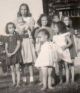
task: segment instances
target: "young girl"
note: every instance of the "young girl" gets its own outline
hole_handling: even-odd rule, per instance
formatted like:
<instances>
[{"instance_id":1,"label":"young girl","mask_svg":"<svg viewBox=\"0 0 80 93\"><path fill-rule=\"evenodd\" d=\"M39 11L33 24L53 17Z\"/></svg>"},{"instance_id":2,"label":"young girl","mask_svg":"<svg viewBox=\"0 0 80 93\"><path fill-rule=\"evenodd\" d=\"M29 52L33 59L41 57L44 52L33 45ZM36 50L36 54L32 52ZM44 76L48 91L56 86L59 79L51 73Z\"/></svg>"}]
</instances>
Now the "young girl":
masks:
<instances>
[{"instance_id":1,"label":"young girl","mask_svg":"<svg viewBox=\"0 0 80 93\"><path fill-rule=\"evenodd\" d=\"M36 55L35 57L34 43L33 41L32 34L31 36L34 26L34 21L29 10L29 8L27 4L23 3L22 5L21 3L19 10L18 15L20 18L21 16L23 21L20 23L24 25L25 26L19 29L23 30L20 32L22 32L21 36L22 34L22 40L23 38L22 42L21 46L22 44L22 54L24 67L28 66L29 67L30 77L30 82L31 82L35 81L33 79L33 62L35 62ZM26 78L24 75L24 80L26 83ZM21 27L20 25L19 27ZM26 25L26 29L25 27Z\"/></svg>"},{"instance_id":2,"label":"young girl","mask_svg":"<svg viewBox=\"0 0 80 93\"><path fill-rule=\"evenodd\" d=\"M50 27L49 28L50 24L49 21L49 17L45 14L41 14L37 22L39 27L37 28L41 29L44 28L48 30L50 34L50 38L52 41L52 37L53 33ZM35 38L39 30L37 29L35 32Z\"/></svg>"},{"instance_id":3,"label":"young girl","mask_svg":"<svg viewBox=\"0 0 80 93\"><path fill-rule=\"evenodd\" d=\"M74 41L75 37L75 32L73 28L72 27L72 23L71 19L67 16L64 16L62 19L63 22L65 23L67 31L71 33L70 37L72 41L72 44L69 48L72 61L74 62L75 57L77 56L76 48L75 39ZM71 81L74 82L74 64L73 63L69 66L71 67L72 77Z\"/></svg>"},{"instance_id":4,"label":"young girl","mask_svg":"<svg viewBox=\"0 0 80 93\"><path fill-rule=\"evenodd\" d=\"M56 13L53 15L52 22L59 22L60 20L59 15L60 14Z\"/></svg>"},{"instance_id":5,"label":"young girl","mask_svg":"<svg viewBox=\"0 0 80 93\"><path fill-rule=\"evenodd\" d=\"M5 48L7 57L7 61L8 65L10 65L12 77L13 85L14 87L16 84L16 87L19 87L20 83L20 75L19 66L20 58L19 57L20 53L20 49L19 51L20 47L20 40L18 34L17 35L15 31L16 27L15 24L11 22L9 22L8 24L7 22L6 28L6 32L8 35L7 40L5 44ZM16 82L16 74L17 76L17 85Z\"/></svg>"},{"instance_id":6,"label":"young girl","mask_svg":"<svg viewBox=\"0 0 80 93\"><path fill-rule=\"evenodd\" d=\"M54 24L60 21L59 15L56 13L55 13L52 18L51 29L53 33L53 35L55 35L54 30Z\"/></svg>"},{"instance_id":7,"label":"young girl","mask_svg":"<svg viewBox=\"0 0 80 93\"><path fill-rule=\"evenodd\" d=\"M53 43L49 40L50 36L49 32L45 29L43 28L39 30L38 35L41 45L41 49L35 64L36 67L41 68L42 76L42 82L43 86L42 90L45 90L47 87L47 85L49 89L54 89L52 87L51 76L52 72L52 68L54 65L55 58L53 57L55 57L54 54L55 52L53 47Z\"/></svg>"},{"instance_id":8,"label":"young girl","mask_svg":"<svg viewBox=\"0 0 80 93\"><path fill-rule=\"evenodd\" d=\"M41 14L37 22L39 27L38 28L35 32L35 41L36 39L35 47L37 55L38 57L41 47L41 43L39 41L39 37L38 39L37 35L40 29L45 28L43 29L47 29L47 30L50 34L50 40L52 40L52 35L53 35L51 30L49 26L49 20L47 15L45 14ZM40 75L39 78L40 83L39 83L41 86L42 82L42 73L40 69L39 74Z\"/></svg>"},{"instance_id":9,"label":"young girl","mask_svg":"<svg viewBox=\"0 0 80 93\"><path fill-rule=\"evenodd\" d=\"M67 32L66 27L64 23L60 21L60 22L55 23L54 26L54 31L56 35L54 36L53 37L53 43L57 44L56 45L57 51L60 59L64 61L65 61L65 62L66 66L65 64L66 72L66 83L69 83L69 64L72 64L71 56L70 55L69 48L72 44L72 42L70 38L70 32ZM60 75L60 83L62 83L62 73L60 72L59 71ZM60 69L60 71L61 71L61 70ZM71 74L72 74L72 73L71 72Z\"/></svg>"}]
</instances>

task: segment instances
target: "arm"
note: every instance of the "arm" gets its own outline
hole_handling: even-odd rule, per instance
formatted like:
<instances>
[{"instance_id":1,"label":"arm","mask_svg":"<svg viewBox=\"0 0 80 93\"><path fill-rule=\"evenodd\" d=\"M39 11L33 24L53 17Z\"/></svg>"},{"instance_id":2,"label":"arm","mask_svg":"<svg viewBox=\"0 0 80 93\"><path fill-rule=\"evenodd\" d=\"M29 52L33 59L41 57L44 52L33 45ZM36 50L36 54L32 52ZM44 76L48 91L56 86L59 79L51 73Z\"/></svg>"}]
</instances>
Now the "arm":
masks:
<instances>
[{"instance_id":1,"label":"arm","mask_svg":"<svg viewBox=\"0 0 80 93\"><path fill-rule=\"evenodd\" d=\"M8 45L9 44L5 43L5 49L7 56L8 54Z\"/></svg>"},{"instance_id":2,"label":"arm","mask_svg":"<svg viewBox=\"0 0 80 93\"><path fill-rule=\"evenodd\" d=\"M20 40L17 40L17 45L13 53L11 54L13 55L19 50L20 46Z\"/></svg>"},{"instance_id":3,"label":"arm","mask_svg":"<svg viewBox=\"0 0 80 93\"><path fill-rule=\"evenodd\" d=\"M8 57L10 56L10 53L8 51L8 45L9 44L5 43L5 51Z\"/></svg>"},{"instance_id":4,"label":"arm","mask_svg":"<svg viewBox=\"0 0 80 93\"><path fill-rule=\"evenodd\" d=\"M69 36L66 36L66 40L67 44L66 48L69 48L72 44L72 42Z\"/></svg>"}]
</instances>

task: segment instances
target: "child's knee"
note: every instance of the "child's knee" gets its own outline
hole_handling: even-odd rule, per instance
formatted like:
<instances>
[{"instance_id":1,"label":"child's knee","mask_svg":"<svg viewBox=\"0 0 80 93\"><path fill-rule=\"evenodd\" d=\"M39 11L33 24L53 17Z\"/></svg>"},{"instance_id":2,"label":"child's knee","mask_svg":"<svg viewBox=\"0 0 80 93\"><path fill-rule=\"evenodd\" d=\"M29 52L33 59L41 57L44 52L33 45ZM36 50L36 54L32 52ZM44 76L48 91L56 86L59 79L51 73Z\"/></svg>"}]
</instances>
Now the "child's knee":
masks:
<instances>
[{"instance_id":1,"label":"child's knee","mask_svg":"<svg viewBox=\"0 0 80 93\"><path fill-rule=\"evenodd\" d=\"M16 72L19 72L20 70L19 64L16 64Z\"/></svg>"},{"instance_id":2,"label":"child's knee","mask_svg":"<svg viewBox=\"0 0 80 93\"><path fill-rule=\"evenodd\" d=\"M51 76L52 74L52 68L50 68L52 67L48 68L48 76Z\"/></svg>"},{"instance_id":3,"label":"child's knee","mask_svg":"<svg viewBox=\"0 0 80 93\"><path fill-rule=\"evenodd\" d=\"M14 66L10 66L11 70L11 72L15 72Z\"/></svg>"}]
</instances>

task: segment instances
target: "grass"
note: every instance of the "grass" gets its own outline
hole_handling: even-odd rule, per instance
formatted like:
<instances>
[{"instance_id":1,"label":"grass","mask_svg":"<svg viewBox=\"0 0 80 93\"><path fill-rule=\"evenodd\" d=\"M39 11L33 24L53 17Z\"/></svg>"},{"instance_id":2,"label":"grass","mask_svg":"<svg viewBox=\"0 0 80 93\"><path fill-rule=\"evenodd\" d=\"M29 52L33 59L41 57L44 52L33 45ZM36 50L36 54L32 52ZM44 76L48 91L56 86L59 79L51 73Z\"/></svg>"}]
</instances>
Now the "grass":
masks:
<instances>
[{"instance_id":1,"label":"grass","mask_svg":"<svg viewBox=\"0 0 80 93\"><path fill-rule=\"evenodd\" d=\"M60 85L58 84L57 83L54 87L53 85L54 88L51 90L47 89L46 91L41 91L41 87L43 86L39 86L38 83L38 72L35 68L34 73L34 83L30 84L32 83L29 83L29 74L28 70L26 69L27 72L25 74L27 77L27 84L23 86L23 83L21 79L21 84L20 88L11 87L12 82L11 79L11 75L0 77L0 93L80 93L80 78L79 80L80 76L80 67L79 66L75 68L75 81L77 82L70 84L72 83L66 84L64 83Z\"/></svg>"}]
</instances>

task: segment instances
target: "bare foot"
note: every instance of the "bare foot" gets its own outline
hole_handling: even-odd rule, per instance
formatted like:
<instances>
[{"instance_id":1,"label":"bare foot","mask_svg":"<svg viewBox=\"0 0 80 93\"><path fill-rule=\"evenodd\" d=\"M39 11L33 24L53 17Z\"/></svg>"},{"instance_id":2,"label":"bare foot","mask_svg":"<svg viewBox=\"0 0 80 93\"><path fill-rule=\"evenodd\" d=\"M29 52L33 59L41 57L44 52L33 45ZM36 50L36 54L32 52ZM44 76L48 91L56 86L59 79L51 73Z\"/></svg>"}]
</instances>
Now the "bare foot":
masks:
<instances>
[{"instance_id":1,"label":"bare foot","mask_svg":"<svg viewBox=\"0 0 80 93\"><path fill-rule=\"evenodd\" d=\"M51 90L55 88L51 86L50 86L47 87Z\"/></svg>"},{"instance_id":2,"label":"bare foot","mask_svg":"<svg viewBox=\"0 0 80 93\"><path fill-rule=\"evenodd\" d=\"M46 87L42 87L41 89L42 91L46 90Z\"/></svg>"},{"instance_id":3,"label":"bare foot","mask_svg":"<svg viewBox=\"0 0 80 93\"><path fill-rule=\"evenodd\" d=\"M16 88L19 88L20 86L21 85L16 85Z\"/></svg>"},{"instance_id":4,"label":"bare foot","mask_svg":"<svg viewBox=\"0 0 80 93\"><path fill-rule=\"evenodd\" d=\"M16 88L19 88L20 86L20 84L18 84L17 83Z\"/></svg>"},{"instance_id":5,"label":"bare foot","mask_svg":"<svg viewBox=\"0 0 80 93\"><path fill-rule=\"evenodd\" d=\"M41 86L42 84L42 82L41 82L37 85Z\"/></svg>"},{"instance_id":6,"label":"bare foot","mask_svg":"<svg viewBox=\"0 0 80 93\"><path fill-rule=\"evenodd\" d=\"M16 85L17 84L12 84L11 87L15 87Z\"/></svg>"}]
</instances>

